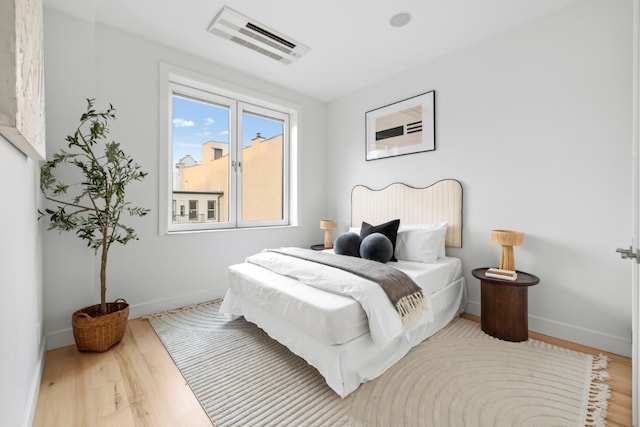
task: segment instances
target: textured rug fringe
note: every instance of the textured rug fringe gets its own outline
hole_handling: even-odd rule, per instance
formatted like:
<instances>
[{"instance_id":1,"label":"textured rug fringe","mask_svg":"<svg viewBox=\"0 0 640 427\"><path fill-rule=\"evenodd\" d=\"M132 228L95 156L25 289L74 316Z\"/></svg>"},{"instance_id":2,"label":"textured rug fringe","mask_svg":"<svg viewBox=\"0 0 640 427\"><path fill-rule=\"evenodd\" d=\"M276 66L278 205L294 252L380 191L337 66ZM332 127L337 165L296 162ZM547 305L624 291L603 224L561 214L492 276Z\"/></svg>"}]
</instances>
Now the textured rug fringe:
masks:
<instances>
[{"instance_id":1,"label":"textured rug fringe","mask_svg":"<svg viewBox=\"0 0 640 427\"><path fill-rule=\"evenodd\" d=\"M586 426L601 427L605 427L608 407L608 401L611 397L610 386L605 384L593 382L594 380L601 381L611 380L611 376L604 370L608 365L609 358L605 355L600 354L599 356L594 356L592 362L591 384L590 384L587 408L587 413L585 423Z\"/></svg>"},{"instance_id":2,"label":"textured rug fringe","mask_svg":"<svg viewBox=\"0 0 640 427\"><path fill-rule=\"evenodd\" d=\"M607 367L608 366L609 358L608 356L600 354L600 355L594 357L592 364L593 369L603 369Z\"/></svg>"},{"instance_id":3,"label":"textured rug fringe","mask_svg":"<svg viewBox=\"0 0 640 427\"><path fill-rule=\"evenodd\" d=\"M147 319L162 317L167 315L174 314L202 307L220 303L223 301L219 298L214 300L193 304L185 306L179 308L171 309L165 311L144 316L140 316L143 319L149 320Z\"/></svg>"}]
</instances>

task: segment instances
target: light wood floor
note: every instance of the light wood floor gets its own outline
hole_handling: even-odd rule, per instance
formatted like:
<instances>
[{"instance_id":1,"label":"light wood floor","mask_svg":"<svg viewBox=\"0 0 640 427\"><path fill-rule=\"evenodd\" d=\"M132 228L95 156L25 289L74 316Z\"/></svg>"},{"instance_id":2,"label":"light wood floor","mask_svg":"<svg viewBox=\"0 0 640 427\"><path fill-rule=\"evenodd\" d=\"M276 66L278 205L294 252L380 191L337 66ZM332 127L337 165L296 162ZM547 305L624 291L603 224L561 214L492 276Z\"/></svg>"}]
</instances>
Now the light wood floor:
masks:
<instances>
[{"instance_id":1,"label":"light wood floor","mask_svg":"<svg viewBox=\"0 0 640 427\"><path fill-rule=\"evenodd\" d=\"M126 334L122 342L105 353L79 353L73 345L48 352L33 427L145 426L156 427L211 426L212 424L148 322L141 319L129 320ZM631 359L609 354L610 360L607 371L614 378L607 382L612 388L607 421L608 426L628 427L632 425L631 376ZM598 350L531 333L529 337L591 354L608 354ZM477 321L477 316L463 315Z\"/></svg>"}]
</instances>

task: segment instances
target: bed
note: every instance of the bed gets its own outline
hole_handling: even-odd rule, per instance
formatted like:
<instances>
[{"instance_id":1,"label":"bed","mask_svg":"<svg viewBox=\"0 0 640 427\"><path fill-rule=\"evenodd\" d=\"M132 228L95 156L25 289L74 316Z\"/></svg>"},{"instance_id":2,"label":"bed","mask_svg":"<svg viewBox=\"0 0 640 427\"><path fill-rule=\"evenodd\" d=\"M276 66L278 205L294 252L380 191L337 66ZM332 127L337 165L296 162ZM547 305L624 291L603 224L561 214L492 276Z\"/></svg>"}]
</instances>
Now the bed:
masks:
<instances>
[{"instance_id":1,"label":"bed","mask_svg":"<svg viewBox=\"0 0 640 427\"><path fill-rule=\"evenodd\" d=\"M457 180L447 179L425 188L414 188L398 182L378 191L359 185L352 190L352 206L351 231L356 232L363 222L380 225L399 218L398 240L395 254L413 254L415 236L434 235L423 230L441 229L446 224L435 256L431 246L429 262L407 255L386 264L405 273L421 288L428 307L408 325L403 325L390 302L372 302L378 297L356 295L328 292L322 285L329 282L342 283L348 289L366 285L367 280L348 272L272 251L266 251L248 257L246 261L229 267L229 287L219 310L230 319L242 317L255 324L318 370L330 388L343 398L355 390L359 385L380 376L414 347L444 327L464 310L467 302L467 294L460 259L446 255L444 247L462 247L462 186Z\"/></svg>"}]
</instances>

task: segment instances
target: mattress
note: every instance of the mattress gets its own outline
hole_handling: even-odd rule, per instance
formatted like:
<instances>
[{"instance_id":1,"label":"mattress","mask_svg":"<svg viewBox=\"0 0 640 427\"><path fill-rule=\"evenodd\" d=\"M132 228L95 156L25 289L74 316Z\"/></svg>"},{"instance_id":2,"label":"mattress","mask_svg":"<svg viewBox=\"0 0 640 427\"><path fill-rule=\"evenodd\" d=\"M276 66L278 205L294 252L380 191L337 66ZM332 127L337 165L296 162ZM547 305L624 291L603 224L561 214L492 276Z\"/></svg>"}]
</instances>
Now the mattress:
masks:
<instances>
[{"instance_id":1,"label":"mattress","mask_svg":"<svg viewBox=\"0 0 640 427\"><path fill-rule=\"evenodd\" d=\"M331 293L308 286L290 277L281 275L254 264L245 263L229 266L229 287L233 294L242 296L246 299L252 301L267 312L277 314L282 321L303 330L319 342L329 345L337 345L349 342L369 332L368 320L363 309L356 301L349 297ZM457 258L447 257L439 259L437 263L429 264L400 260L392 265L411 277L422 289L426 296L436 293L461 277L462 271L461 261Z\"/></svg>"}]
</instances>

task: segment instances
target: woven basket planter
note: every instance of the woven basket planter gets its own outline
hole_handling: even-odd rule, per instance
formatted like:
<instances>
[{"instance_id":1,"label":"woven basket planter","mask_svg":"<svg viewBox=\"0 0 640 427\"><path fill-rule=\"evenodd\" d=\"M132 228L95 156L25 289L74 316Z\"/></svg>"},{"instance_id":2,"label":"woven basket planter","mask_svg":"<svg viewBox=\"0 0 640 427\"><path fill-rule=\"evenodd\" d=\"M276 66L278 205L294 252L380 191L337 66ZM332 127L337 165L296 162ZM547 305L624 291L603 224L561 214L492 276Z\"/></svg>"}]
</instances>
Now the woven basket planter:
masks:
<instances>
[{"instance_id":1,"label":"woven basket planter","mask_svg":"<svg viewBox=\"0 0 640 427\"><path fill-rule=\"evenodd\" d=\"M104 352L120 341L124 335L129 314L129 304L123 299L118 299L111 303L106 303L107 307L107 314L100 316L100 304L95 305L83 308L73 313L72 318L72 324L74 337L78 350L84 352Z\"/></svg>"}]
</instances>

